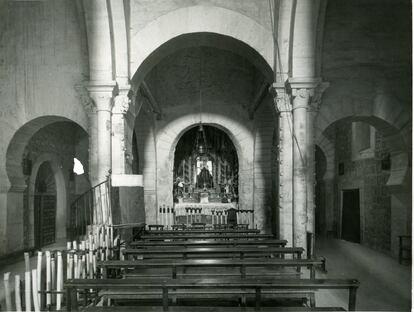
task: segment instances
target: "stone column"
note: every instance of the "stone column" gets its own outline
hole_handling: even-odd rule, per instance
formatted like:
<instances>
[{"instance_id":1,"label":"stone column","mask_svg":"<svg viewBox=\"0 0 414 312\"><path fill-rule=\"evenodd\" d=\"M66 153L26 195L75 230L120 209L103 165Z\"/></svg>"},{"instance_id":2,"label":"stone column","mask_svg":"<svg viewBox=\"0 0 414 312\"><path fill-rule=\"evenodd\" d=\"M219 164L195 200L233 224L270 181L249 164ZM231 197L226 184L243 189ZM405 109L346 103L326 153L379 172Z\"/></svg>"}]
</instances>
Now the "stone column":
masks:
<instances>
[{"instance_id":1,"label":"stone column","mask_svg":"<svg viewBox=\"0 0 414 312\"><path fill-rule=\"evenodd\" d=\"M112 140L112 172L115 174L126 174L126 119L125 119L129 108L130 102L128 95L131 86L127 85L119 88L119 94L115 97L114 102L114 106L112 112L112 129L113 133Z\"/></svg>"},{"instance_id":2,"label":"stone column","mask_svg":"<svg viewBox=\"0 0 414 312\"><path fill-rule=\"evenodd\" d=\"M293 206L293 193L292 182L293 177L292 148L292 108L289 97L286 93L284 83L274 83L271 88L271 91L274 97L274 104L279 117L278 121L279 125L278 162L278 188L277 192L278 196L278 211L276 212L278 216L278 227L280 238L288 241L287 246L292 246L293 242L293 220L292 216Z\"/></svg>"},{"instance_id":3,"label":"stone column","mask_svg":"<svg viewBox=\"0 0 414 312\"><path fill-rule=\"evenodd\" d=\"M111 167L111 115L113 100L112 100L115 83L109 82L111 83L90 83L87 87L90 96L94 103L96 111L96 123L97 133L96 137L92 135L90 144L91 148L96 148L97 154L97 171L92 173L92 177L93 175L99 183L104 181L110 173Z\"/></svg>"},{"instance_id":4,"label":"stone column","mask_svg":"<svg viewBox=\"0 0 414 312\"><path fill-rule=\"evenodd\" d=\"M313 136L308 136L307 132L310 126L308 123L308 107L311 99L314 94L315 87L320 83L320 79L309 79L311 78L300 79L290 78L289 83L292 91L293 103L293 131L294 135L293 142L293 224L294 230L293 245L296 247L301 247L305 249L305 255L307 252L307 243L306 239L308 224L308 198L313 202L309 205L314 206L314 202L313 195L309 196L310 193L315 194L310 190L314 188L314 176L309 181L309 169L310 165L309 160L309 146L314 144ZM311 210L313 220L314 210Z\"/></svg>"},{"instance_id":5,"label":"stone column","mask_svg":"<svg viewBox=\"0 0 414 312\"><path fill-rule=\"evenodd\" d=\"M322 94L329 85L328 83L322 83L314 89L313 96L307 108L307 160L308 164L307 169L307 232L312 234L311 251L311 255L314 255L315 237L315 186L316 182L315 169L315 119L320 107Z\"/></svg>"}]
</instances>

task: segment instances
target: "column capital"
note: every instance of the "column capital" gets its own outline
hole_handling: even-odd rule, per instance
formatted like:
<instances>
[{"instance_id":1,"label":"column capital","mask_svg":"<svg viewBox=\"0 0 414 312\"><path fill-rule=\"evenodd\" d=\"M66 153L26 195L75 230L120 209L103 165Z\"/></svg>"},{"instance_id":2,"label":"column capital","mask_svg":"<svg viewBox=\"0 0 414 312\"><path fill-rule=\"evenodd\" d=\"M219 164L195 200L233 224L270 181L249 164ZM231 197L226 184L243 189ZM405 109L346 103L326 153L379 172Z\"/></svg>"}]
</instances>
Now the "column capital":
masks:
<instances>
[{"instance_id":1,"label":"column capital","mask_svg":"<svg viewBox=\"0 0 414 312\"><path fill-rule=\"evenodd\" d=\"M290 103L290 100L289 95L287 91L285 83L281 82L275 82L269 87L269 91L272 95L273 97L275 110L280 114L281 113L285 113L290 112L292 111L292 107Z\"/></svg>"},{"instance_id":2,"label":"column capital","mask_svg":"<svg viewBox=\"0 0 414 312\"><path fill-rule=\"evenodd\" d=\"M131 101L130 95L131 91L131 86L129 85L123 85L118 87L118 94L114 99L114 105L111 111L115 114L121 114L125 115L127 113L132 102Z\"/></svg>"},{"instance_id":3,"label":"column capital","mask_svg":"<svg viewBox=\"0 0 414 312\"><path fill-rule=\"evenodd\" d=\"M86 89L88 90L90 98L92 99L95 105L97 111L112 111L112 100L114 93L116 85L116 81L89 81L86 85Z\"/></svg>"},{"instance_id":4,"label":"column capital","mask_svg":"<svg viewBox=\"0 0 414 312\"><path fill-rule=\"evenodd\" d=\"M298 100L302 99L302 101L294 101L294 108L298 108L300 107L305 108L309 111L313 111L314 112L318 111L321 101L322 95L329 85L330 84L326 82L322 82L322 78L293 78L288 79L288 85L293 98L298 99Z\"/></svg>"},{"instance_id":5,"label":"column capital","mask_svg":"<svg viewBox=\"0 0 414 312\"><path fill-rule=\"evenodd\" d=\"M321 82L314 90L314 94L312 97L309 107L309 111L317 112L319 111L322 100L322 96L325 91L330 85L330 83L328 82Z\"/></svg>"}]
</instances>

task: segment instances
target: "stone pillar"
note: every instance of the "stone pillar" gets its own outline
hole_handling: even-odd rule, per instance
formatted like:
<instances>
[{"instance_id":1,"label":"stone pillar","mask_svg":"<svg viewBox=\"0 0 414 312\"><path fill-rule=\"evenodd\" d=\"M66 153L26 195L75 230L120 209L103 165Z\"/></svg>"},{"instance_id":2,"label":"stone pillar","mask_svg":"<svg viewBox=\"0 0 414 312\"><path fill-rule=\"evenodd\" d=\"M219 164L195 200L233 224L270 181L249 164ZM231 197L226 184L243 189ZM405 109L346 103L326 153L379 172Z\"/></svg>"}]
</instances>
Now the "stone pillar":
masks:
<instances>
[{"instance_id":1,"label":"stone pillar","mask_svg":"<svg viewBox=\"0 0 414 312\"><path fill-rule=\"evenodd\" d=\"M112 172L115 174L126 174L126 122L125 118L129 108L130 102L128 95L131 86L127 85L119 88L119 94L115 97L114 102L114 106L112 112L112 130L113 134L112 139Z\"/></svg>"},{"instance_id":2,"label":"stone pillar","mask_svg":"<svg viewBox=\"0 0 414 312\"><path fill-rule=\"evenodd\" d=\"M289 82L292 93L293 101L293 131L294 135L293 142L293 226L294 230L293 245L296 247L301 247L305 249L305 255L307 252L307 240L308 218L308 207L313 223L314 217L314 209L310 208L314 206L314 174L309 173L310 163L309 156L310 152L309 147L314 144L314 140L313 133L310 137L307 132L314 125L309 125L308 111L311 98L314 94L315 87L319 85L321 79L301 78L290 78ZM311 228L315 225L312 223Z\"/></svg>"},{"instance_id":3,"label":"stone pillar","mask_svg":"<svg viewBox=\"0 0 414 312\"><path fill-rule=\"evenodd\" d=\"M284 83L274 83L271 88L271 91L274 97L275 106L279 117L278 121L279 125L278 162L278 188L277 193L279 197L278 200L278 209L277 213L278 227L279 234L281 239L286 239L288 242L287 246L292 246L293 242L293 220L292 216L293 206L293 193L292 183L293 179L292 146L292 125L293 127L291 112L292 114L292 108L289 97L286 93Z\"/></svg>"},{"instance_id":4,"label":"stone pillar","mask_svg":"<svg viewBox=\"0 0 414 312\"><path fill-rule=\"evenodd\" d=\"M306 132L307 136L307 163L308 161L307 171L307 232L312 233L311 250L311 254L314 255L315 237L315 186L316 182L315 169L315 119L320 107L322 94L329 85L328 83L322 83L314 89L313 96L307 108L307 128Z\"/></svg>"},{"instance_id":5,"label":"stone pillar","mask_svg":"<svg viewBox=\"0 0 414 312\"><path fill-rule=\"evenodd\" d=\"M110 173L111 167L111 122L112 100L115 83L99 83L96 82L88 84L87 88L90 96L94 103L96 111L96 119L91 121L96 123L97 135L91 137L90 142L91 149L96 147L97 155L97 172L92 172L92 176L94 176L99 183L104 181ZM94 150L91 151L93 154Z\"/></svg>"},{"instance_id":6,"label":"stone pillar","mask_svg":"<svg viewBox=\"0 0 414 312\"><path fill-rule=\"evenodd\" d=\"M302 247L306 249L306 234L307 212L307 158L307 138L306 134L307 126L307 107L309 100L309 91L305 89L294 89L293 94L294 98L293 103L293 131L294 135L293 152L293 216L294 230L293 245L296 247Z\"/></svg>"}]
</instances>

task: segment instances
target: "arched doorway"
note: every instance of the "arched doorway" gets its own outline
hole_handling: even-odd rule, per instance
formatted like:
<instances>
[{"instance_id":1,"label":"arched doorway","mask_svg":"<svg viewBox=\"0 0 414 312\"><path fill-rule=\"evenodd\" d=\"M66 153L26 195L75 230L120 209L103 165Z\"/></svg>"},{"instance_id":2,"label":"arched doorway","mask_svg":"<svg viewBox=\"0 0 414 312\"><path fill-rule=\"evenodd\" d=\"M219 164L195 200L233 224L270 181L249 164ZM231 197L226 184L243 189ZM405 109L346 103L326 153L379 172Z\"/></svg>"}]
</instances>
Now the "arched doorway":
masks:
<instances>
[{"instance_id":1,"label":"arched doorway","mask_svg":"<svg viewBox=\"0 0 414 312\"><path fill-rule=\"evenodd\" d=\"M34 229L35 247L40 248L53 243L56 241L56 221L57 195L55 178L50 162L45 162L40 165L37 173L34 192Z\"/></svg>"}]
</instances>

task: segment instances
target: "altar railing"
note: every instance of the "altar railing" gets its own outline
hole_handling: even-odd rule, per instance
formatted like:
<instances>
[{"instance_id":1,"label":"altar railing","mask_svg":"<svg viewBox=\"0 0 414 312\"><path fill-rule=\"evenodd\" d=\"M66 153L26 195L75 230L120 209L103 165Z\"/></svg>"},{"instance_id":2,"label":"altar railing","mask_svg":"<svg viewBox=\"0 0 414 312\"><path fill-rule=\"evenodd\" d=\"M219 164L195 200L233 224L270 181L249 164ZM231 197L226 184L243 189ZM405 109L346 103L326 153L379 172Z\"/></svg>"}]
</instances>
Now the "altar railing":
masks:
<instances>
[{"instance_id":1,"label":"altar railing","mask_svg":"<svg viewBox=\"0 0 414 312\"><path fill-rule=\"evenodd\" d=\"M172 225L179 224L185 224L186 226L190 226L194 223L205 223L206 225L227 224L228 210L232 208L236 209L237 224L247 224L249 229L255 229L254 218L254 210L237 209L236 203L211 203L207 204L193 203L177 203L173 207L167 206L160 206L158 212L158 224L163 225L165 229L172 228Z\"/></svg>"}]
</instances>

